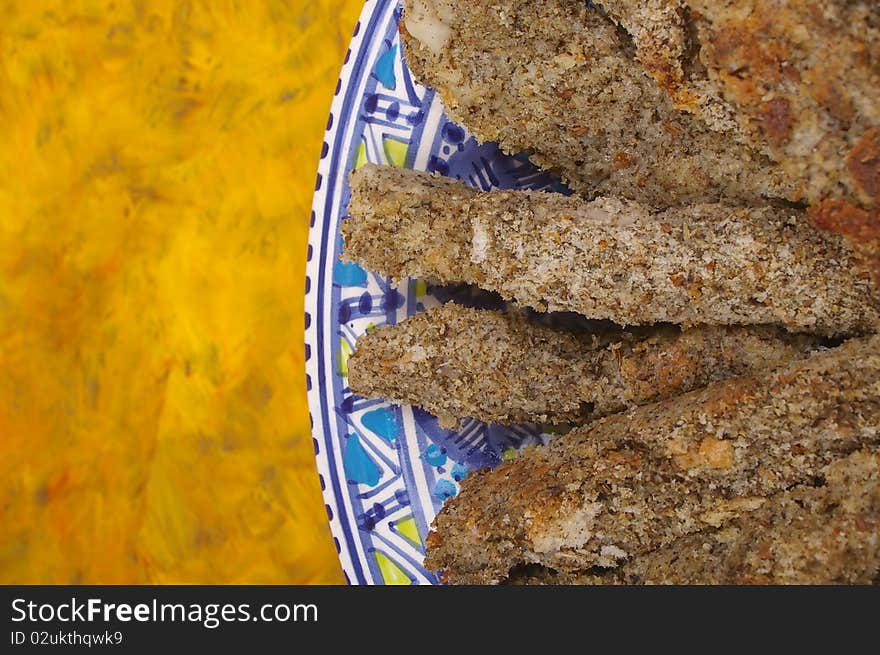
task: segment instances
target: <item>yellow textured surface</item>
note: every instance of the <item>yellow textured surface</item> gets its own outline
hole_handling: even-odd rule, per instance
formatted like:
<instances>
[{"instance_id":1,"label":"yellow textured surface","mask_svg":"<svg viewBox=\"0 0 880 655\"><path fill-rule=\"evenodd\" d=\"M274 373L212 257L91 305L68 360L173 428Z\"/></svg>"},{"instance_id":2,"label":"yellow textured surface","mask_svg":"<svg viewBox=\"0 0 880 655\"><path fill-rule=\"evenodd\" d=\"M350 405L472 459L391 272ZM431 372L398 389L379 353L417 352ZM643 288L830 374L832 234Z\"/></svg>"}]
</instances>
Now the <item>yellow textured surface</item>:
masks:
<instances>
[{"instance_id":1,"label":"yellow textured surface","mask_svg":"<svg viewBox=\"0 0 880 655\"><path fill-rule=\"evenodd\" d=\"M360 0L273 1L87 0L65 2L16 0L0 3L0 519L0 583L341 583L342 579L317 485L304 391L302 301L308 214L324 125L338 70L361 4Z\"/></svg>"}]
</instances>

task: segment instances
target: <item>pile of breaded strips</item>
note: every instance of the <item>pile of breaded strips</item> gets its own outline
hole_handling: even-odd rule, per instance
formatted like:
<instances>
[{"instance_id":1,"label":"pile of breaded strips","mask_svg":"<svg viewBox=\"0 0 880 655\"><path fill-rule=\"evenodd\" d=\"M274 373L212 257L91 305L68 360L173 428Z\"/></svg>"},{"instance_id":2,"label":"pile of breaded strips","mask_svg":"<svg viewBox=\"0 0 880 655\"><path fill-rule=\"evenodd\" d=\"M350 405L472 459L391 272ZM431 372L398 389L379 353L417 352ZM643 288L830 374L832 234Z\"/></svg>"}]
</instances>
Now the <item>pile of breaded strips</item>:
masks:
<instances>
[{"instance_id":1,"label":"pile of breaded strips","mask_svg":"<svg viewBox=\"0 0 880 655\"><path fill-rule=\"evenodd\" d=\"M465 416L496 423L530 422L559 427L560 436L491 470L473 471L437 516L427 541L426 565L453 584L876 583L880 580L880 297L880 7L876 0L611 0L605 1L407 0L400 27L408 65L418 80L437 89L449 114L475 134L558 174L578 195L520 191L482 192L438 175L367 165L352 175L350 217L342 223L346 258L393 278L419 277L437 284L466 283L499 293L510 305L540 312L571 312L621 326L581 333L548 327L518 313L479 310L448 304L362 336L349 363L352 392L422 406L453 427Z\"/></svg>"}]
</instances>

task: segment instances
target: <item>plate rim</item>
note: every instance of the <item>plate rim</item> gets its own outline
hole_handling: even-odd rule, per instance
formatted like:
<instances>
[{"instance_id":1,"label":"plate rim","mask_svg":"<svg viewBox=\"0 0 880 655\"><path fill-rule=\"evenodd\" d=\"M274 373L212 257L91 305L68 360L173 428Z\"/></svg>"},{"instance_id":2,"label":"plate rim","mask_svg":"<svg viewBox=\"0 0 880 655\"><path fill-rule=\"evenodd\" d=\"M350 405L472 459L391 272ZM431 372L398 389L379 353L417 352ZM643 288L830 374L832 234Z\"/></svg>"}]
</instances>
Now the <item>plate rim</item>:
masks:
<instances>
[{"instance_id":1,"label":"plate rim","mask_svg":"<svg viewBox=\"0 0 880 655\"><path fill-rule=\"evenodd\" d=\"M332 538L346 581L350 584L394 584L402 581L401 572L414 584L438 584L437 575L424 567L424 538L444 500L454 493L469 468L501 462L502 450L535 436L534 430L470 425L452 433L416 417L416 408L397 404L398 438L384 435L356 419L365 408L339 379L357 335L348 319L333 313L356 298L349 293L364 284L337 279L334 255L339 252L338 227L346 212L348 171L376 155L384 162L453 176L476 188L513 188L556 189L558 182L519 155L505 155L496 144L481 144L445 113L437 92L414 82L404 59L395 25L401 11L401 0L366 0L341 66L324 133L310 215L305 282L305 369L309 417L317 471ZM377 487L347 466L361 457L364 430L379 438L369 449L390 467L385 439L397 453L399 469L390 471L404 483L394 494L391 512L407 507L419 533L421 557L415 557L413 538L374 532L379 512L384 519L387 498L367 508L370 491L352 489L357 480L377 492L397 486L394 479ZM351 317L372 324L373 307L381 307L390 322L396 322L429 303L444 302L415 279L405 282L403 307L368 298L363 313ZM404 157L387 149L376 151L375 126L382 128L382 139L408 139ZM375 273L359 271L372 279L367 288L395 286L389 279L379 280ZM403 560L382 563L378 557L390 554ZM405 566L397 572L385 570L396 563ZM387 65L389 59L398 73L389 75ZM397 522L389 526L395 534Z\"/></svg>"},{"instance_id":2,"label":"plate rim","mask_svg":"<svg viewBox=\"0 0 880 655\"><path fill-rule=\"evenodd\" d=\"M354 99L353 76L363 58L368 54L364 46L364 38L370 34L390 6L399 4L398 0L366 0L355 25L338 75L323 137L310 213L306 258L304 312L305 368L309 419L318 477L328 522L338 559L348 584L371 584L369 573L357 559L357 551L350 534L344 527L340 517L346 512L340 505L342 490L336 491L331 481L334 477L326 441L328 436L316 421L315 413L323 414L322 393L326 388L317 352L320 341L318 314L324 285L319 283L326 268L326 256L322 256L321 248L326 246L330 226L327 219L335 225L328 203L336 185L330 183L339 173L338 161L342 153L335 151L341 148L340 128L347 123L339 118Z\"/></svg>"}]
</instances>

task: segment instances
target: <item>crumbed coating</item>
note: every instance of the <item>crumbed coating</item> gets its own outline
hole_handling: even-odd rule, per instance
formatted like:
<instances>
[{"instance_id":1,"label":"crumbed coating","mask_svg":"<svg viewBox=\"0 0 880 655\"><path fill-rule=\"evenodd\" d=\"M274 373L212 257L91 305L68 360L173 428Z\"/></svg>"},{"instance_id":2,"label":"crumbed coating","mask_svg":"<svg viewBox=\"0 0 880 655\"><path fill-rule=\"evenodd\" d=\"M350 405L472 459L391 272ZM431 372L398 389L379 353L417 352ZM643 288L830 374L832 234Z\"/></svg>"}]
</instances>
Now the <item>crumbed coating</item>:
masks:
<instances>
[{"instance_id":1,"label":"crumbed coating","mask_svg":"<svg viewBox=\"0 0 880 655\"><path fill-rule=\"evenodd\" d=\"M407 64L419 81L438 89L449 116L466 126L482 141L496 141L509 154L527 150L533 162L560 175L573 189L591 197L605 195L635 199L655 206L726 199L748 204L759 203L762 197L799 198L799 189L756 150L725 133L717 133L696 116L676 109L670 97L646 74L629 36L603 13L579 0L516 1L506 0L407 0L400 30Z\"/></svg>"},{"instance_id":2,"label":"crumbed coating","mask_svg":"<svg viewBox=\"0 0 880 655\"><path fill-rule=\"evenodd\" d=\"M736 204L760 204L762 197L809 203L808 214L814 227L845 235L880 285L880 4L869 0L779 0L770 12L758 0L607 0L591 3L557 0L537 4L505 1L407 0L401 31L407 63L420 80L439 89L450 114L484 140L497 140L507 152L528 151L536 163L561 175L576 190L588 196L613 195L659 206L720 199Z\"/></svg>"},{"instance_id":3,"label":"crumbed coating","mask_svg":"<svg viewBox=\"0 0 880 655\"><path fill-rule=\"evenodd\" d=\"M492 423L580 423L637 405L674 396L729 377L770 369L804 356L821 346L819 338L786 333L770 327L703 327L682 331L674 327L657 329L648 337L619 332L612 341L539 326L517 313L473 309L450 303L424 311L396 325L382 326L360 337L348 362L348 379L351 390L359 395L421 406L451 426L465 416Z\"/></svg>"},{"instance_id":4,"label":"crumbed coating","mask_svg":"<svg viewBox=\"0 0 880 655\"><path fill-rule=\"evenodd\" d=\"M842 237L815 231L800 210L776 208L736 208L712 203L654 212L634 202L603 198L592 201L550 193L527 191L477 192L462 183L423 172L367 165L351 175L350 217L340 226L346 243L343 257L394 278L419 277L440 283L467 282L498 293L506 299L541 311L572 311L594 319L608 319L622 325L647 325L659 322L718 325L773 324L792 330L831 335L873 332L880 317L873 281Z\"/></svg>"},{"instance_id":5,"label":"crumbed coating","mask_svg":"<svg viewBox=\"0 0 880 655\"><path fill-rule=\"evenodd\" d=\"M493 469L473 472L463 482L459 494L448 501L435 518L427 541L426 567L453 583L496 583L503 580L514 567L536 563L568 574L596 566L611 567L709 527L722 528L738 516L763 506L767 498L793 486L813 481L827 465L851 451L880 443L880 335L851 341L763 375L733 378L681 396L603 418L540 447L526 448L517 459Z\"/></svg>"},{"instance_id":6,"label":"crumbed coating","mask_svg":"<svg viewBox=\"0 0 880 655\"><path fill-rule=\"evenodd\" d=\"M758 0L727 2L700 0L606 0L599 4L634 39L637 59L678 108L693 114L716 131L728 133L766 155L787 179L797 182L800 196L811 204L810 213L816 226L848 235L876 263L880 232L880 4L872 0L786 0L774 3L771 12Z\"/></svg>"},{"instance_id":7,"label":"crumbed coating","mask_svg":"<svg viewBox=\"0 0 880 655\"><path fill-rule=\"evenodd\" d=\"M847 234L849 223L832 224L842 204L848 217L863 212L875 245L880 239L880 5L873 0L778 0L770 10L760 0L608 0L592 3L564 0L530 3L499 0L408 0L401 29L408 64L420 80L438 89L452 116L473 130L479 139L499 141L507 151L528 150L538 164L558 172L577 190L588 195L614 195L657 205L724 198L747 204L762 196L810 202L816 223ZM443 33L444 38L425 38L428 23Z\"/></svg>"},{"instance_id":8,"label":"crumbed coating","mask_svg":"<svg viewBox=\"0 0 880 655\"><path fill-rule=\"evenodd\" d=\"M803 485L771 497L761 507L733 519L722 529L705 531L677 539L667 546L635 558L614 569L594 569L581 573L560 573L540 567L515 574L506 582L513 584L580 584L593 585L628 584L880 584L880 453L875 447L854 453L825 467L819 486Z\"/></svg>"},{"instance_id":9,"label":"crumbed coating","mask_svg":"<svg viewBox=\"0 0 880 655\"><path fill-rule=\"evenodd\" d=\"M734 109L733 115L752 145L767 154L792 179L800 182L805 199L816 203L828 197L842 197L858 205L874 205L880 198L880 7L875 0L785 0L774 4L772 11L767 11L766 3L758 0L717 1L687 0L685 20L690 21L700 46L698 56L701 65L679 85L697 98L703 94L691 81L711 85L715 94ZM869 149L873 154L866 160Z\"/></svg>"},{"instance_id":10,"label":"crumbed coating","mask_svg":"<svg viewBox=\"0 0 880 655\"><path fill-rule=\"evenodd\" d=\"M757 150L761 151L761 144L750 140L737 121L734 107L725 101L719 90L708 78L700 56L700 39L689 7L682 0L605 0L594 4L598 11L603 11L632 38L635 58L661 89L668 93L675 107L693 114L714 131L727 134L741 143L746 142Z\"/></svg>"}]
</instances>

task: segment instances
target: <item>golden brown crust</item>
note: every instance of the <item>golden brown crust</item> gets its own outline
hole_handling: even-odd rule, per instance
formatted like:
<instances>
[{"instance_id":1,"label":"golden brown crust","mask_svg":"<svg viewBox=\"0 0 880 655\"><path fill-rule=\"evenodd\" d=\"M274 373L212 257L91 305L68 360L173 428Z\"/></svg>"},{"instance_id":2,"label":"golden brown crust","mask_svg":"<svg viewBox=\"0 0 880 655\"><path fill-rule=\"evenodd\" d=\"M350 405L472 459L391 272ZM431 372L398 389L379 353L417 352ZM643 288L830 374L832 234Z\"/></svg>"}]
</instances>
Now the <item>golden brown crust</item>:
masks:
<instances>
[{"instance_id":1,"label":"golden brown crust","mask_svg":"<svg viewBox=\"0 0 880 655\"><path fill-rule=\"evenodd\" d=\"M726 134L740 142L747 141L734 117L734 108L725 101L705 76L705 70L699 59L700 42L690 7L678 0L605 0L595 5L607 13L634 40L636 58L648 74L671 99L675 108L695 115L713 131Z\"/></svg>"},{"instance_id":2,"label":"golden brown crust","mask_svg":"<svg viewBox=\"0 0 880 655\"><path fill-rule=\"evenodd\" d=\"M785 0L774 4L772 11L767 11L765 3L754 0L727 2L688 0L701 43L700 58L710 81L725 100L735 108L735 115L754 146L762 148L793 179L802 180L806 199L812 202L838 197L864 207L876 203L876 190L862 184L874 174L861 161L869 150L876 156L875 138L880 120L880 30L870 22L880 15L877 3L869 0Z\"/></svg>"},{"instance_id":3,"label":"golden brown crust","mask_svg":"<svg viewBox=\"0 0 880 655\"><path fill-rule=\"evenodd\" d=\"M761 378L748 376L717 383L702 390L605 418L559 438L546 447L526 449L516 460L466 478L458 495L449 501L436 517L426 559L428 569L442 571L447 582L489 583L502 581L516 565L535 563L566 572L613 566L710 527L721 528L740 515L760 508L768 498L795 485L807 483L845 453L880 442L880 336L850 341L839 348L812 356Z\"/></svg>"},{"instance_id":4,"label":"golden brown crust","mask_svg":"<svg viewBox=\"0 0 880 655\"><path fill-rule=\"evenodd\" d=\"M437 89L450 116L470 128L481 141L497 141L506 152L529 151L532 161L559 174L576 190L588 196L607 195L633 199L656 206L727 199L747 204L760 203L765 196L794 197L797 189L767 164L766 157L740 139L721 133L695 116L677 110L666 93L647 76L630 39L605 13L575 0L550 0L528 3L500 0L406 0L401 32L406 62L418 80ZM670 12L663 7L669 3L654 0L626 17L661 23ZM661 51L682 46L665 43L647 28L637 33L638 44ZM676 74L663 68L665 60L655 56L655 74Z\"/></svg>"},{"instance_id":5,"label":"golden brown crust","mask_svg":"<svg viewBox=\"0 0 880 655\"><path fill-rule=\"evenodd\" d=\"M810 207L808 211L812 223L817 228L845 235L856 245L869 246L880 241L880 209L868 210L857 207L842 199L827 199Z\"/></svg>"},{"instance_id":6,"label":"golden brown crust","mask_svg":"<svg viewBox=\"0 0 880 655\"><path fill-rule=\"evenodd\" d=\"M860 189L876 204L880 199L880 129L872 128L865 133L860 140L856 142L847 158L847 164L853 178Z\"/></svg>"},{"instance_id":7,"label":"golden brown crust","mask_svg":"<svg viewBox=\"0 0 880 655\"><path fill-rule=\"evenodd\" d=\"M409 0L408 6L433 7L449 24L448 38L429 48L410 33L403 40L409 65L419 79L438 88L451 114L485 140L498 140L507 151L528 150L538 164L560 173L576 190L589 196L614 195L659 206L724 198L737 204L754 204L769 196L816 205L837 201L867 214L877 231L880 196L880 4L871 0L777 0L770 11L762 0L604 0L591 6L573 0L521 3L510 0Z\"/></svg>"},{"instance_id":8,"label":"golden brown crust","mask_svg":"<svg viewBox=\"0 0 880 655\"><path fill-rule=\"evenodd\" d=\"M774 328L703 327L682 331L673 327L656 329L648 336L620 332L600 337L537 326L519 314L472 309L451 303L419 313L397 325L384 326L360 337L348 363L349 387L359 395L418 405L451 424L466 416L490 423L581 423L634 406L671 397L722 379L774 368L806 355L820 346L819 338L789 334Z\"/></svg>"},{"instance_id":9,"label":"golden brown crust","mask_svg":"<svg viewBox=\"0 0 880 655\"><path fill-rule=\"evenodd\" d=\"M872 239L871 251L877 253L880 221L880 5L870 0L784 0L774 3L771 11L759 0L716 1L712 0L607 0L601 3L635 37L638 58L660 87L670 95L677 108L694 114L705 122L766 154L798 190L790 199L804 199L817 207L814 211L830 220L816 221L825 229L853 236L854 221L860 224L856 239ZM835 220L828 214L841 214L844 207L847 220Z\"/></svg>"},{"instance_id":10,"label":"golden brown crust","mask_svg":"<svg viewBox=\"0 0 880 655\"><path fill-rule=\"evenodd\" d=\"M808 215L812 224L819 229L842 235L852 244L853 250L860 262L859 267L864 271L857 274L868 276L872 279L875 288L880 288L880 205L869 210L857 207L843 199L827 199L809 207Z\"/></svg>"},{"instance_id":11,"label":"golden brown crust","mask_svg":"<svg viewBox=\"0 0 880 655\"><path fill-rule=\"evenodd\" d=\"M621 325L648 325L659 322L693 325L777 324L791 330L830 335L872 332L878 323L878 302L871 280L859 277L863 264L839 236L818 234L800 210L768 207L758 209L736 208L720 205L697 205L658 212L631 202L603 198L592 201L550 193L502 191L481 193L453 180L419 172L367 165L352 175L351 216L340 226L345 239L345 256L372 270L395 278L420 277L440 283L467 282L499 293L506 299L542 311L574 311L591 318L611 320Z\"/></svg>"},{"instance_id":12,"label":"golden brown crust","mask_svg":"<svg viewBox=\"0 0 880 655\"><path fill-rule=\"evenodd\" d=\"M514 573L508 584L564 584L568 585L653 584L880 584L880 452L874 447L847 456L826 467L818 481L776 494L760 507L736 517L720 530L710 529L680 538L650 553L634 558L615 569L592 569L584 572L562 573L539 567Z\"/></svg>"},{"instance_id":13,"label":"golden brown crust","mask_svg":"<svg viewBox=\"0 0 880 655\"><path fill-rule=\"evenodd\" d=\"M410 66L419 78L438 89L451 114L485 140L498 140L506 151L531 150L532 158L590 197L612 195L656 206L685 205L688 209L659 216L619 200L601 199L592 205L513 194L457 195L455 201L392 198L364 195L353 205L363 213L345 231L351 255L386 273L473 282L537 309L564 309L625 323L770 322L829 334L876 330L877 296L852 303L834 294L848 284L880 286L880 7L871 0L776 0L771 9L757 0L609 0L589 4L572 0L525 3L501 0L407 0L407 15L417 23L400 31ZM490 472L476 472L441 513L428 540L428 565L442 570L450 582L496 582L521 563L539 563L574 581L584 568L625 564L598 582L876 582L878 556L876 454L859 463L872 481L840 474L840 458L856 447L877 443L880 420L880 341L875 336L814 357L765 378L744 377L602 421ZM829 236L832 247L809 248L804 213L766 206L769 197L810 204L806 215L814 226L846 237L852 248ZM647 383L680 389L679 366L668 366ZM698 202L721 199L756 209L728 214ZM636 384L650 364L639 360L628 383ZM780 282L780 270L792 274L791 287ZM387 237L397 229L405 235L396 245ZM803 299L814 298L804 324ZM470 397L468 412L487 404Z\"/></svg>"}]
</instances>

